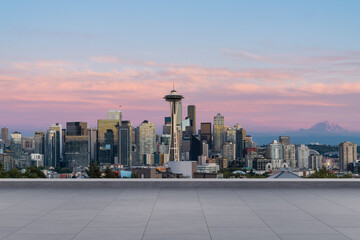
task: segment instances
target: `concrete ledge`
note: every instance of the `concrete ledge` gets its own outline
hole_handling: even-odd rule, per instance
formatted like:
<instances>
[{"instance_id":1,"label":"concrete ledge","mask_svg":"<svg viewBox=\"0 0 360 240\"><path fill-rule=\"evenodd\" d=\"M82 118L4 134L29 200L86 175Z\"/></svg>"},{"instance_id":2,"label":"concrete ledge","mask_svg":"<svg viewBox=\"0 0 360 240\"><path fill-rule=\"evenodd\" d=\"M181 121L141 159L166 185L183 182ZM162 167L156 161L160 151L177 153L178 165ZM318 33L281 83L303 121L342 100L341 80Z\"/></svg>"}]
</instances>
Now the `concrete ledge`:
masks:
<instances>
[{"instance_id":1,"label":"concrete ledge","mask_svg":"<svg viewBox=\"0 0 360 240\"><path fill-rule=\"evenodd\" d=\"M0 188L129 188L209 188L360 188L360 179L0 179Z\"/></svg>"}]
</instances>

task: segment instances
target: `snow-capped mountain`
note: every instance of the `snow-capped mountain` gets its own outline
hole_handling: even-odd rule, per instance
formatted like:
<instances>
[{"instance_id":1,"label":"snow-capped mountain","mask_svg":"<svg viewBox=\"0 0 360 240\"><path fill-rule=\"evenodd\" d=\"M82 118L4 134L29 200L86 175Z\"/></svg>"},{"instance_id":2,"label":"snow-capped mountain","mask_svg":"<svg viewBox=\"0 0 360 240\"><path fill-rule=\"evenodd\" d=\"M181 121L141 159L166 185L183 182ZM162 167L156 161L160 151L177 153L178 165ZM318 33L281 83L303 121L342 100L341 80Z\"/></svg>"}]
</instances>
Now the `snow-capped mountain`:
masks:
<instances>
[{"instance_id":1,"label":"snow-capped mountain","mask_svg":"<svg viewBox=\"0 0 360 240\"><path fill-rule=\"evenodd\" d=\"M346 133L347 131L339 125L337 123L328 121L323 121L325 122L320 122L308 129L300 129L300 131L305 132L309 132L326 133Z\"/></svg>"}]
</instances>

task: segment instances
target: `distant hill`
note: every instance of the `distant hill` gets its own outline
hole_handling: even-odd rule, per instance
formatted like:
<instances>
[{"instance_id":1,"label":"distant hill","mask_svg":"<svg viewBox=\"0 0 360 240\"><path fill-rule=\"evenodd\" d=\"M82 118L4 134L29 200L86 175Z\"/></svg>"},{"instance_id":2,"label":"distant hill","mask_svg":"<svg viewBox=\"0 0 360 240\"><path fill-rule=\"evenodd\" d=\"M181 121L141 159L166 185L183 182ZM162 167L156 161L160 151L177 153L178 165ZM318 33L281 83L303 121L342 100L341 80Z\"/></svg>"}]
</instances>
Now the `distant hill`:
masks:
<instances>
[{"instance_id":1,"label":"distant hill","mask_svg":"<svg viewBox=\"0 0 360 240\"><path fill-rule=\"evenodd\" d=\"M348 133L348 131L343 128L339 125L337 123L328 121L323 121L325 122L320 122L308 129L300 129L299 132L305 133L303 132L314 133L334 133L339 134Z\"/></svg>"}]
</instances>

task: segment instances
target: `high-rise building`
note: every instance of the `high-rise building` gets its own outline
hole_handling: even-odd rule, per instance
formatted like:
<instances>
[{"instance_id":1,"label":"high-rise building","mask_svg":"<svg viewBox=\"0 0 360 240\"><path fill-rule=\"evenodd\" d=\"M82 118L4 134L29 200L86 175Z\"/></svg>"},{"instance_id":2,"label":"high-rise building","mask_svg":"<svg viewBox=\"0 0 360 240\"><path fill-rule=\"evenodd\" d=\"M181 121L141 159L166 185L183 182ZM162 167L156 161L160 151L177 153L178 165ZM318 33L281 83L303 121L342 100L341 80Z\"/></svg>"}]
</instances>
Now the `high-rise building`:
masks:
<instances>
[{"instance_id":1,"label":"high-rise building","mask_svg":"<svg viewBox=\"0 0 360 240\"><path fill-rule=\"evenodd\" d=\"M348 168L348 164L353 163L357 160L357 145L354 143L347 141L342 143L339 146L339 155L340 167L340 171L344 172L349 170Z\"/></svg>"},{"instance_id":2,"label":"high-rise building","mask_svg":"<svg viewBox=\"0 0 360 240\"><path fill-rule=\"evenodd\" d=\"M118 110L116 110L112 109L108 111L108 120L118 120L120 123L122 120L122 112Z\"/></svg>"},{"instance_id":3,"label":"high-rise building","mask_svg":"<svg viewBox=\"0 0 360 240\"><path fill-rule=\"evenodd\" d=\"M56 141L58 145L56 148L60 150L57 150L60 152L56 153L58 159L55 160L60 164L63 160L63 152L64 146L63 148L64 139L63 135L64 136L63 132L62 125L58 123L55 123L50 126L49 130L55 131L57 132L56 137L57 137ZM59 166L61 165L56 165Z\"/></svg>"},{"instance_id":4,"label":"high-rise building","mask_svg":"<svg viewBox=\"0 0 360 240\"><path fill-rule=\"evenodd\" d=\"M132 153L131 155L132 149L132 127L130 121L122 121L122 123L120 127L119 128L119 144L118 142L119 150L119 164L121 164L125 166L126 167L131 167L132 165Z\"/></svg>"},{"instance_id":5,"label":"high-rise building","mask_svg":"<svg viewBox=\"0 0 360 240\"><path fill-rule=\"evenodd\" d=\"M294 168L292 169L296 168L296 159L295 155L296 155L295 145L293 144L283 144L283 151L284 161L288 166L289 167Z\"/></svg>"},{"instance_id":6,"label":"high-rise building","mask_svg":"<svg viewBox=\"0 0 360 240\"><path fill-rule=\"evenodd\" d=\"M97 146L98 148L98 155L97 159L100 165L101 164L117 164L118 162L118 129L121 124L117 119L112 120L108 119L104 120L98 120L98 134L97 138L98 142Z\"/></svg>"},{"instance_id":7,"label":"high-rise building","mask_svg":"<svg viewBox=\"0 0 360 240\"><path fill-rule=\"evenodd\" d=\"M66 132L66 136L86 136L87 134L87 123L85 122L67 122Z\"/></svg>"},{"instance_id":8,"label":"high-rise building","mask_svg":"<svg viewBox=\"0 0 360 240\"><path fill-rule=\"evenodd\" d=\"M290 136L279 136L279 142L285 145L289 145L290 143Z\"/></svg>"},{"instance_id":9,"label":"high-rise building","mask_svg":"<svg viewBox=\"0 0 360 240\"><path fill-rule=\"evenodd\" d=\"M309 169L309 159L310 151L308 147L306 145L302 144L297 146L296 147L296 158L299 170L300 169Z\"/></svg>"},{"instance_id":10,"label":"high-rise building","mask_svg":"<svg viewBox=\"0 0 360 240\"><path fill-rule=\"evenodd\" d=\"M214 151L218 153L220 153L222 149L222 145L224 144L224 117L219 113L215 116L214 117L214 129L213 133L214 143Z\"/></svg>"},{"instance_id":11,"label":"high-rise building","mask_svg":"<svg viewBox=\"0 0 360 240\"><path fill-rule=\"evenodd\" d=\"M209 145L206 141L202 141L202 156L207 157L209 156Z\"/></svg>"},{"instance_id":12,"label":"high-rise building","mask_svg":"<svg viewBox=\"0 0 360 240\"><path fill-rule=\"evenodd\" d=\"M3 154L5 150L5 144L3 140L1 138L0 141L0 154Z\"/></svg>"},{"instance_id":13,"label":"high-rise building","mask_svg":"<svg viewBox=\"0 0 360 240\"><path fill-rule=\"evenodd\" d=\"M202 154L202 142L199 137L194 136L196 135L191 135L190 140L190 158L189 160L193 161L197 161L199 156L203 155Z\"/></svg>"},{"instance_id":14,"label":"high-rise building","mask_svg":"<svg viewBox=\"0 0 360 240\"><path fill-rule=\"evenodd\" d=\"M66 166L71 169L75 167L87 167L90 165L88 147L87 122L67 122L67 128L65 142L65 158Z\"/></svg>"},{"instance_id":15,"label":"high-rise building","mask_svg":"<svg viewBox=\"0 0 360 240\"><path fill-rule=\"evenodd\" d=\"M206 143L210 146L212 146L212 142L211 123L209 122L202 122L201 125L200 131L200 135L201 141L206 141Z\"/></svg>"},{"instance_id":16,"label":"high-rise building","mask_svg":"<svg viewBox=\"0 0 360 240\"><path fill-rule=\"evenodd\" d=\"M142 165L144 161L144 155L148 154L152 154L156 152L156 127L154 123L151 123L146 120L145 119L136 129L136 144L137 152L138 154L136 163L133 164L136 165Z\"/></svg>"},{"instance_id":17,"label":"high-rise building","mask_svg":"<svg viewBox=\"0 0 360 240\"><path fill-rule=\"evenodd\" d=\"M192 134L192 135L196 135L196 106L194 105L188 105L187 112L188 117L190 121L190 127Z\"/></svg>"},{"instance_id":18,"label":"high-rise building","mask_svg":"<svg viewBox=\"0 0 360 240\"><path fill-rule=\"evenodd\" d=\"M46 132L44 131L35 131L34 135L34 139L35 143L34 153L36 153L40 154L45 155L45 150L46 146L45 141Z\"/></svg>"},{"instance_id":19,"label":"high-rise building","mask_svg":"<svg viewBox=\"0 0 360 240\"><path fill-rule=\"evenodd\" d=\"M20 155L22 147L22 136L20 132L13 132L11 135L10 148L13 152L14 150L14 155L15 159L18 159Z\"/></svg>"},{"instance_id":20,"label":"high-rise building","mask_svg":"<svg viewBox=\"0 0 360 240\"><path fill-rule=\"evenodd\" d=\"M273 142L268 145L268 156L271 160L272 168L274 169L278 169L282 167L283 159L283 145L275 140Z\"/></svg>"},{"instance_id":21,"label":"high-rise building","mask_svg":"<svg viewBox=\"0 0 360 240\"><path fill-rule=\"evenodd\" d=\"M181 101L184 97L183 96L178 94L175 90L172 90L169 95L167 95L163 98L170 104L171 116L171 125L170 152L170 161L180 161L181 140L182 138L181 125L182 115L181 117L182 111L182 106Z\"/></svg>"},{"instance_id":22,"label":"high-rise building","mask_svg":"<svg viewBox=\"0 0 360 240\"><path fill-rule=\"evenodd\" d=\"M227 161L231 161L235 160L235 153L236 147L235 147L236 145L232 142L225 142L222 147L223 158L229 160Z\"/></svg>"},{"instance_id":23,"label":"high-rise building","mask_svg":"<svg viewBox=\"0 0 360 240\"><path fill-rule=\"evenodd\" d=\"M45 154L44 165L50 167L60 167L61 165L60 150L61 152L61 143L62 141L60 136L61 132L54 130L49 130L47 131L45 139Z\"/></svg>"},{"instance_id":24,"label":"high-rise building","mask_svg":"<svg viewBox=\"0 0 360 240\"><path fill-rule=\"evenodd\" d=\"M34 137L22 137L22 149L26 151L26 152L30 152L32 153L34 151L35 147L35 141Z\"/></svg>"},{"instance_id":25,"label":"high-rise building","mask_svg":"<svg viewBox=\"0 0 360 240\"><path fill-rule=\"evenodd\" d=\"M165 121L163 127L163 134L170 135L171 133L171 117L165 117Z\"/></svg>"},{"instance_id":26,"label":"high-rise building","mask_svg":"<svg viewBox=\"0 0 360 240\"><path fill-rule=\"evenodd\" d=\"M89 128L87 129L88 141L88 152L89 162L93 163L97 163L97 129L95 128Z\"/></svg>"},{"instance_id":27,"label":"high-rise building","mask_svg":"<svg viewBox=\"0 0 360 240\"><path fill-rule=\"evenodd\" d=\"M233 127L236 129L236 159L241 160L244 158L245 154L245 150L246 134L246 130L242 128L238 128L238 126Z\"/></svg>"},{"instance_id":28,"label":"high-rise building","mask_svg":"<svg viewBox=\"0 0 360 240\"><path fill-rule=\"evenodd\" d=\"M322 164L323 156L318 152L314 150L310 149L309 154L310 152L309 159L309 169L318 170L322 168Z\"/></svg>"},{"instance_id":29,"label":"high-rise building","mask_svg":"<svg viewBox=\"0 0 360 240\"><path fill-rule=\"evenodd\" d=\"M225 133L225 141L227 142L231 142L235 144L236 144L236 129L232 128L229 127L229 129L228 127Z\"/></svg>"},{"instance_id":30,"label":"high-rise building","mask_svg":"<svg viewBox=\"0 0 360 240\"><path fill-rule=\"evenodd\" d=\"M10 154L4 153L2 154L0 154L0 164L4 165L3 166L4 171L9 171L13 168L15 167L15 162L13 158Z\"/></svg>"},{"instance_id":31,"label":"high-rise building","mask_svg":"<svg viewBox=\"0 0 360 240\"><path fill-rule=\"evenodd\" d=\"M9 132L8 128L4 127L2 128L1 129L1 138L4 142L5 146L9 146L9 136L8 132Z\"/></svg>"}]
</instances>

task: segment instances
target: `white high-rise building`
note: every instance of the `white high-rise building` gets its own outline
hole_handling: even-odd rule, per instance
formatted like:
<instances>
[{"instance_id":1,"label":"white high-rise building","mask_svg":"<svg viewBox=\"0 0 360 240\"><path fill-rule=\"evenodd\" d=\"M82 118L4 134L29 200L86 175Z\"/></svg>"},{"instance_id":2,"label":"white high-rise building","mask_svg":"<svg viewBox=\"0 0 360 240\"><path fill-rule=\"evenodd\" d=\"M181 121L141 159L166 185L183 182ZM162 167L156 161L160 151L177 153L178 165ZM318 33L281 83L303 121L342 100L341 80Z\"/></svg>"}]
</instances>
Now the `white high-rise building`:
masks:
<instances>
[{"instance_id":1,"label":"white high-rise building","mask_svg":"<svg viewBox=\"0 0 360 240\"><path fill-rule=\"evenodd\" d=\"M268 156L271 160L272 168L274 169L278 169L282 167L283 159L283 145L275 140L273 142L268 145Z\"/></svg>"},{"instance_id":2,"label":"white high-rise building","mask_svg":"<svg viewBox=\"0 0 360 240\"><path fill-rule=\"evenodd\" d=\"M309 167L309 159L310 151L309 149L306 145L302 144L297 146L296 147L296 158L299 170L300 169L308 169Z\"/></svg>"}]
</instances>

